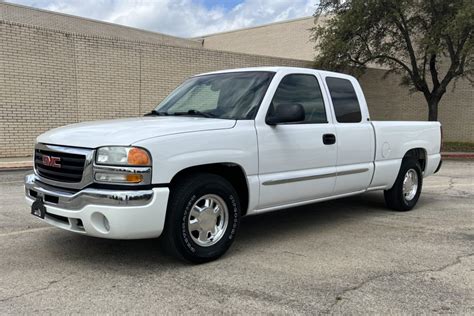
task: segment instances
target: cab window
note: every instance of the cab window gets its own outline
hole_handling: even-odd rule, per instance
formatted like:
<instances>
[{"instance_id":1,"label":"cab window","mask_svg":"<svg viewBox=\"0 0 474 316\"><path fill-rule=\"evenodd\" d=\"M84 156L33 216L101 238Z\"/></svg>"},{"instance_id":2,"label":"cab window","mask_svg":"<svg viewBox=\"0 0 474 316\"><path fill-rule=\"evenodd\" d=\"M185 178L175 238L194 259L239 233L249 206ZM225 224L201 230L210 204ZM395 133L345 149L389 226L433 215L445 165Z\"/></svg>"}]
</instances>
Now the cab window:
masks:
<instances>
[{"instance_id":1,"label":"cab window","mask_svg":"<svg viewBox=\"0 0 474 316\"><path fill-rule=\"evenodd\" d=\"M341 123L352 123L361 122L362 117L360 107L357 96L352 84L349 80L340 78L328 77L327 76L326 81L329 91L333 105L337 121Z\"/></svg>"},{"instance_id":2,"label":"cab window","mask_svg":"<svg viewBox=\"0 0 474 316\"><path fill-rule=\"evenodd\" d=\"M274 95L269 109L268 116L271 116L275 108L280 105L289 105L298 104L302 105L305 111L305 120L298 124L321 123L327 123L326 112L320 88L318 81L315 76L307 74L291 74L284 77L281 81Z\"/></svg>"}]
</instances>

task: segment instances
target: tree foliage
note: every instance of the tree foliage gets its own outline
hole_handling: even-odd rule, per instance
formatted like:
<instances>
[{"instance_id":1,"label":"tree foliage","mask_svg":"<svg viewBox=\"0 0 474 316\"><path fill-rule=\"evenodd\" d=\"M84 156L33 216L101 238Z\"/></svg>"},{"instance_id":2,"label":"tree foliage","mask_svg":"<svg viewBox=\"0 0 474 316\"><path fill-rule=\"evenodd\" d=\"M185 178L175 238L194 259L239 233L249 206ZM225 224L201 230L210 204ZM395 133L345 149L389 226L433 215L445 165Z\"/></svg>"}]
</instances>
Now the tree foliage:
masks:
<instances>
[{"instance_id":1,"label":"tree foliage","mask_svg":"<svg viewBox=\"0 0 474 316\"><path fill-rule=\"evenodd\" d=\"M402 84L408 85L411 90L423 92L429 108L429 120L437 120L438 105L448 86L453 79L464 77L473 83L474 68L473 48L474 0L348 0L344 1L322 0L316 12L315 17L325 16L328 22L313 28L313 36L316 41L316 48L319 53L316 59L317 67L336 70L363 72L369 64L377 64L388 70L402 75Z\"/></svg>"}]
</instances>

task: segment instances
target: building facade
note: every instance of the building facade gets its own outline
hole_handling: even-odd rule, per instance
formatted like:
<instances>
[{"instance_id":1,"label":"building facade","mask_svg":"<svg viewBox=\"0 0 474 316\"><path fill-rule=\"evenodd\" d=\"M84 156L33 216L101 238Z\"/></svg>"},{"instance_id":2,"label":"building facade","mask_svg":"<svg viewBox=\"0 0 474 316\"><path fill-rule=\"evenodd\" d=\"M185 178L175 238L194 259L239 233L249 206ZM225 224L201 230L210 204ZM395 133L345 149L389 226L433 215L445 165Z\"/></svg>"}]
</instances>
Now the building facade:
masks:
<instances>
[{"instance_id":1,"label":"building facade","mask_svg":"<svg viewBox=\"0 0 474 316\"><path fill-rule=\"evenodd\" d=\"M0 149L0 157L31 156L36 135L52 128L81 121L137 116L149 111L185 78L197 73L215 70L241 67L282 65L286 66L311 67L311 61L303 58L284 58L254 53L233 52L208 48L199 40L178 38L107 23L10 4L0 3ZM426 119L427 113L422 97L408 94L405 89L398 86L396 75L383 80L384 71L373 69L361 78L368 100L373 119ZM445 137L449 140L474 142L473 119L473 92L471 87L463 82L447 94L440 109L440 116L445 129Z\"/></svg>"},{"instance_id":2,"label":"building facade","mask_svg":"<svg viewBox=\"0 0 474 316\"><path fill-rule=\"evenodd\" d=\"M303 18L280 22L254 27L219 33L202 36L195 40L201 40L203 48L227 51L253 54L284 58L289 58L308 61L314 60L314 42L311 41L311 28L314 27L314 17Z\"/></svg>"}]
</instances>

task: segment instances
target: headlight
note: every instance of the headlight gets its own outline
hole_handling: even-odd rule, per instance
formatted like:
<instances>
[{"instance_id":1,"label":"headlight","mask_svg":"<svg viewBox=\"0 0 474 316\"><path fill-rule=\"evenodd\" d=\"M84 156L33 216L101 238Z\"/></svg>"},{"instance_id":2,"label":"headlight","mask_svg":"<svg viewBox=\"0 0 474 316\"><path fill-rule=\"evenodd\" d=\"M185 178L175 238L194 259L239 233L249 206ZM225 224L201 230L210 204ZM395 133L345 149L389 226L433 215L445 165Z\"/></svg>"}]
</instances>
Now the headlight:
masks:
<instances>
[{"instance_id":1,"label":"headlight","mask_svg":"<svg viewBox=\"0 0 474 316\"><path fill-rule=\"evenodd\" d=\"M135 147L126 147L110 146L108 147L102 147L97 150L96 159L96 164L107 165L137 166L151 166L151 159L149 153L145 150L141 148Z\"/></svg>"},{"instance_id":2,"label":"headlight","mask_svg":"<svg viewBox=\"0 0 474 316\"><path fill-rule=\"evenodd\" d=\"M144 149L136 147L129 147L110 146L106 147L102 147L97 150L94 168L94 180L98 183L109 183L139 185L151 184L151 158L148 152Z\"/></svg>"}]
</instances>

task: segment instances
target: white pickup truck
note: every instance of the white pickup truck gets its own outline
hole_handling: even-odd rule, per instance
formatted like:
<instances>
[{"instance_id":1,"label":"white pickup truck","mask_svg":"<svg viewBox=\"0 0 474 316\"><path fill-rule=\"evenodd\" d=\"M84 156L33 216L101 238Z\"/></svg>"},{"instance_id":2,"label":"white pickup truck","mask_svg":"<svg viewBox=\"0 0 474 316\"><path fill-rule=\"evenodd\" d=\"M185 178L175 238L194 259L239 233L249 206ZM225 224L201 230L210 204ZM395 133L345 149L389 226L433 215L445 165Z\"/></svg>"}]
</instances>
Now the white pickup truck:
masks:
<instances>
[{"instance_id":1,"label":"white pickup truck","mask_svg":"<svg viewBox=\"0 0 474 316\"><path fill-rule=\"evenodd\" d=\"M136 239L161 237L163 244L178 256L193 262L212 261L225 253L235 238L241 217L376 190L383 190L387 207L406 212L414 207L420 195L423 178L437 172L441 165L440 147L442 134L440 122L371 122L363 93L357 79L344 74L301 68L263 67L220 71L193 76L184 82L145 117L81 123L51 130L38 137L34 155L34 173L25 178L26 198L33 214L50 224L80 234L113 239Z\"/></svg>"}]
</instances>

